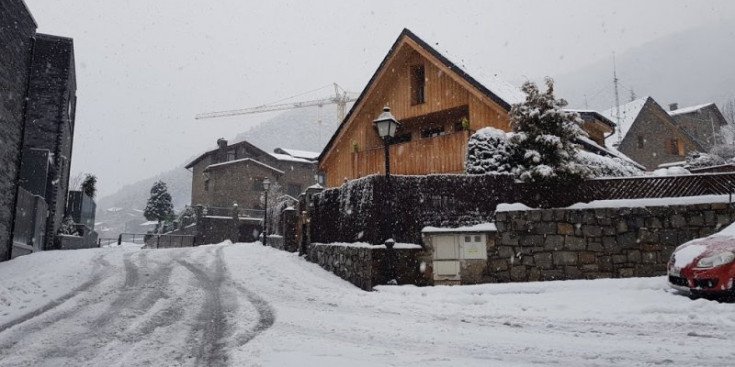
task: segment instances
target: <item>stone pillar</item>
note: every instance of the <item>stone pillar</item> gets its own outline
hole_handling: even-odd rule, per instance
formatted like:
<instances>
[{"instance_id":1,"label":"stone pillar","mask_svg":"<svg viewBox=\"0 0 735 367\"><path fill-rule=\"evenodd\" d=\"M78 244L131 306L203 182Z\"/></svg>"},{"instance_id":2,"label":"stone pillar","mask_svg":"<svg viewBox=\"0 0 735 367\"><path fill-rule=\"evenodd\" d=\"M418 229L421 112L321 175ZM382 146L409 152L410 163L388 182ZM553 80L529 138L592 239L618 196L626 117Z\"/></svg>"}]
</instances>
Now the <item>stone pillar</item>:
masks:
<instances>
[{"instance_id":1,"label":"stone pillar","mask_svg":"<svg viewBox=\"0 0 735 367\"><path fill-rule=\"evenodd\" d=\"M296 252L299 247L299 243L297 239L299 218L298 217L298 211L292 207L288 207L283 211L281 215L283 226L283 232L284 250L291 252Z\"/></svg>"}]
</instances>

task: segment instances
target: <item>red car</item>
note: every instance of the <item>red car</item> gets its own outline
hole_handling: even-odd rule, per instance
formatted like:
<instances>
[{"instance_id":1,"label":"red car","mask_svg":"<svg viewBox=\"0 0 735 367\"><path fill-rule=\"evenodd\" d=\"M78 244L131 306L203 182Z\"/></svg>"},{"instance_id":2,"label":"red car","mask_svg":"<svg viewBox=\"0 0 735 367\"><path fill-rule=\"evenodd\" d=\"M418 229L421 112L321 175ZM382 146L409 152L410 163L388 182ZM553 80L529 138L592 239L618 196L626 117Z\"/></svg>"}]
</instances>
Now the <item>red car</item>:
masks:
<instances>
[{"instance_id":1,"label":"red car","mask_svg":"<svg viewBox=\"0 0 735 367\"><path fill-rule=\"evenodd\" d=\"M733 287L733 280L735 276L735 225L732 225L717 233L708 237L696 239L683 244L674 251L668 264L668 279L670 286L678 290L689 293L690 297L711 296L733 298L735 294Z\"/></svg>"}]
</instances>

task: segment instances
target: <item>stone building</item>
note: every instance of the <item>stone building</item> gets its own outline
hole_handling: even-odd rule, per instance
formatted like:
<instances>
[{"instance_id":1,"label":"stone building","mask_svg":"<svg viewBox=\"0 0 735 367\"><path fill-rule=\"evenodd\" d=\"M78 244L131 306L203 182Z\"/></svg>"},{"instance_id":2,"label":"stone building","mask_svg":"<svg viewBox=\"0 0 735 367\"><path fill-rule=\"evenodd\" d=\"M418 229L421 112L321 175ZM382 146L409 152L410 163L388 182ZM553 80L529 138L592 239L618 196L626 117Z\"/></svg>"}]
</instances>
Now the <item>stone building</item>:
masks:
<instances>
[{"instance_id":1,"label":"stone building","mask_svg":"<svg viewBox=\"0 0 735 367\"><path fill-rule=\"evenodd\" d=\"M645 97L619 106L620 117L618 122L618 108L614 108L601 112L605 117L617 123L617 131L606 139L607 148L616 149L650 171L657 169L660 164L682 161L688 153L695 151L704 151L703 147L688 133L677 125L672 117L651 97Z\"/></svg>"},{"instance_id":2,"label":"stone building","mask_svg":"<svg viewBox=\"0 0 735 367\"><path fill-rule=\"evenodd\" d=\"M37 25L25 3L21 0L5 0L0 3L0 101L0 197L0 261L9 259L14 243L28 251L44 248L43 244L28 244L31 238L45 238L44 242L53 243L55 231L64 213L73 130L73 114L75 106L75 82L73 44L71 39L35 33ZM45 235L40 237L27 232L39 223L39 219L44 219L41 227Z\"/></svg>"},{"instance_id":3,"label":"stone building","mask_svg":"<svg viewBox=\"0 0 735 367\"><path fill-rule=\"evenodd\" d=\"M724 138L722 128L727 126L727 121L715 103L711 103L693 106L679 109L677 103L673 103L669 105L670 109L668 113L673 119L677 126L685 131L697 141L707 153L715 145L727 143Z\"/></svg>"},{"instance_id":4,"label":"stone building","mask_svg":"<svg viewBox=\"0 0 735 367\"><path fill-rule=\"evenodd\" d=\"M267 178L281 186L284 193L296 198L307 187L313 184L316 173L316 161L300 157L298 155L310 156L306 152L278 149L281 153L268 153L246 141L230 145L225 139L218 139L218 148L204 153L185 166L192 171L192 192L191 205L228 208L236 202L241 209L262 209L260 198L263 191L263 180Z\"/></svg>"},{"instance_id":5,"label":"stone building","mask_svg":"<svg viewBox=\"0 0 735 367\"><path fill-rule=\"evenodd\" d=\"M12 229L14 221L14 210L17 192L17 184L20 167L20 161L26 105L25 98L28 87L33 39L37 26L32 16L22 0L5 0L0 3L0 92L0 132L0 194L0 261L9 259L12 241Z\"/></svg>"},{"instance_id":6,"label":"stone building","mask_svg":"<svg viewBox=\"0 0 735 367\"><path fill-rule=\"evenodd\" d=\"M30 172L31 176L22 176L20 180L21 187L28 189L32 186L37 187L33 182L45 182L45 192L32 192L45 198L49 211L46 229L46 249L56 248L55 235L64 218L67 200L73 141L76 101L76 85L73 40L68 38L41 34L36 34L31 71L23 149L22 172ZM37 166L37 161L25 153L31 150L46 152L51 168L46 176L34 170Z\"/></svg>"}]
</instances>

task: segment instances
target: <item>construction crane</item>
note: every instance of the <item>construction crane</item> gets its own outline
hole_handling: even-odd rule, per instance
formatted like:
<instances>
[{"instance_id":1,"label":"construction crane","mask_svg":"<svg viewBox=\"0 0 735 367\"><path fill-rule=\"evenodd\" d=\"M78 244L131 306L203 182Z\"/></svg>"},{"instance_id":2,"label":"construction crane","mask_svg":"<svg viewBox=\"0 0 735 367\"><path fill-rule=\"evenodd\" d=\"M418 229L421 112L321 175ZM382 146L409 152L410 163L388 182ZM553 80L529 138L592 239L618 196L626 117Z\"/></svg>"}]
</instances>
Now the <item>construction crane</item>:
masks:
<instances>
[{"instance_id":1,"label":"construction crane","mask_svg":"<svg viewBox=\"0 0 735 367\"><path fill-rule=\"evenodd\" d=\"M289 103L276 103L241 109L224 111L212 112L199 114L194 117L198 120L205 119L227 117L243 115L276 111L303 108L316 106L320 107L329 104L336 104L338 107L338 115L339 121L343 120L345 116L347 104L357 100L336 83L333 83L335 96L329 98ZM301 94L302 95L326 88L326 86L321 88ZM287 98L290 99L300 96L299 95Z\"/></svg>"}]
</instances>

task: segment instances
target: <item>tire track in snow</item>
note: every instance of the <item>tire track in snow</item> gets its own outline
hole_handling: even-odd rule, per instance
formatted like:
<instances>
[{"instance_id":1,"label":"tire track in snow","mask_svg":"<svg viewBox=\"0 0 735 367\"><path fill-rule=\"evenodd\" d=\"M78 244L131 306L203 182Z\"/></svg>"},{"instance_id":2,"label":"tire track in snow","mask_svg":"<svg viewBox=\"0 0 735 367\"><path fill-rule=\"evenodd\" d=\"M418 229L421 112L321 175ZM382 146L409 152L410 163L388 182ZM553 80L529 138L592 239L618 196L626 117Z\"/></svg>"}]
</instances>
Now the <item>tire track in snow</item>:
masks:
<instances>
[{"instance_id":1,"label":"tire track in snow","mask_svg":"<svg viewBox=\"0 0 735 367\"><path fill-rule=\"evenodd\" d=\"M0 325L0 333L15 326L19 325L35 318L55 308L101 282L104 278L103 275L108 275L109 271L100 269L109 269L110 263L103 259L101 254L92 259L93 265L92 275L91 279L77 287L68 293L50 302L44 306L7 323ZM33 330L40 330L73 313L73 311L68 311L60 314L48 321L32 329ZM5 347L0 345L0 351Z\"/></svg>"},{"instance_id":2,"label":"tire track in snow","mask_svg":"<svg viewBox=\"0 0 735 367\"><path fill-rule=\"evenodd\" d=\"M216 254L215 268L211 277L208 273L192 263L182 260L176 261L192 273L199 287L205 293L205 301L189 338L192 344L196 341L197 345L192 345L193 352L196 358L196 365L219 366L227 365L228 356L224 349L225 345L224 338L228 328L222 304L221 289L225 270L220 249Z\"/></svg>"},{"instance_id":3,"label":"tire track in snow","mask_svg":"<svg viewBox=\"0 0 735 367\"><path fill-rule=\"evenodd\" d=\"M275 321L275 312L269 303L255 293L249 290L241 284L235 283L236 289L245 295L248 300L256 309L259 315L258 323L256 325L253 329L237 337L237 343L239 347L246 344L273 325Z\"/></svg>"}]
</instances>

